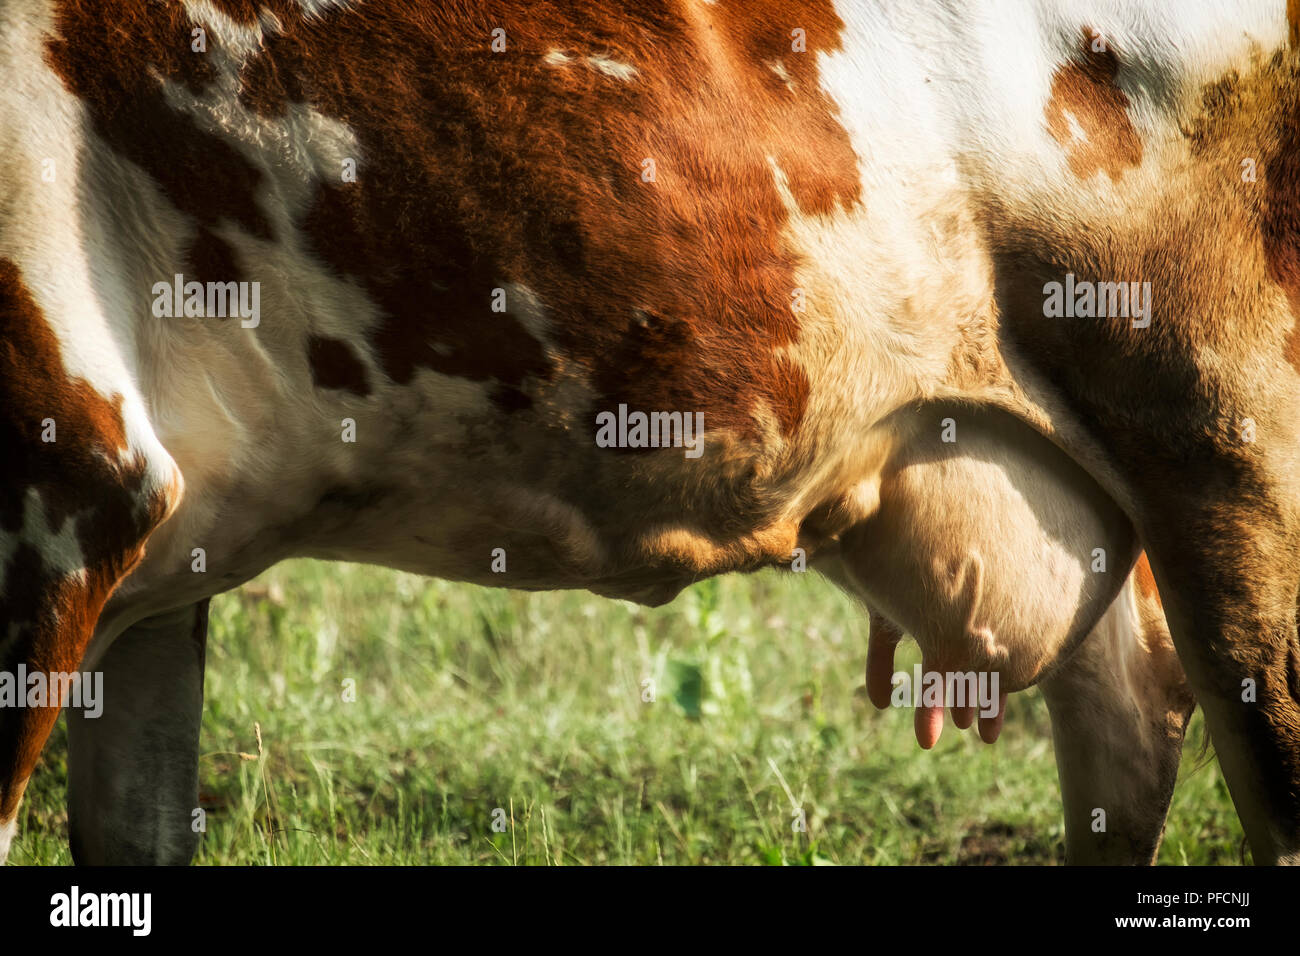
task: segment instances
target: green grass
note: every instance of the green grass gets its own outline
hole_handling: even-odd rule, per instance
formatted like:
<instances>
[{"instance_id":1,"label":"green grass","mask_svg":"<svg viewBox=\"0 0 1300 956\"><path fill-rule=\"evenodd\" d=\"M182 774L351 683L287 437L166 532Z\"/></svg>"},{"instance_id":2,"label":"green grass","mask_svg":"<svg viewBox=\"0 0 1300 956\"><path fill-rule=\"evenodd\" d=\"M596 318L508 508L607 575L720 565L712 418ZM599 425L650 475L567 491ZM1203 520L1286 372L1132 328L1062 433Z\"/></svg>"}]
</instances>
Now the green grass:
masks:
<instances>
[{"instance_id":1,"label":"green grass","mask_svg":"<svg viewBox=\"0 0 1300 956\"><path fill-rule=\"evenodd\" d=\"M910 710L875 711L862 692L866 620L855 604L816 576L765 574L706 581L654 611L578 593L526 594L456 585L360 566L295 561L212 603L200 782L208 824L196 862L203 864L490 864L1057 863L1063 859L1063 830L1046 707L1036 691L1012 696L1003 738L992 748L948 725L936 750L924 754L913 741ZM1193 770L1201 731L1197 714L1159 861L1172 864L1239 863L1242 833L1215 763ZM69 863L65 813L66 733L61 719L29 789L11 863ZM897 666L911 669L915 645L904 646ZM355 681L355 702L343 701L344 680ZM796 806L807 822L804 832L795 831Z\"/></svg>"}]
</instances>

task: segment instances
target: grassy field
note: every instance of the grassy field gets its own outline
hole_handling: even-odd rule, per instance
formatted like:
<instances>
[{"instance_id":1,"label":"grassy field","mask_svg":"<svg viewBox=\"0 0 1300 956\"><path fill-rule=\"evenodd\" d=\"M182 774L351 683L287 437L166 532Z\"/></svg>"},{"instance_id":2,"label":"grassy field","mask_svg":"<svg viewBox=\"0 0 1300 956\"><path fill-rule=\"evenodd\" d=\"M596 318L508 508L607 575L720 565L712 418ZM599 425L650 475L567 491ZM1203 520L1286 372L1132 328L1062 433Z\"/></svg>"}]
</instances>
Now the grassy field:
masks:
<instances>
[{"instance_id":1,"label":"grassy field","mask_svg":"<svg viewBox=\"0 0 1300 956\"><path fill-rule=\"evenodd\" d=\"M1035 691L1013 696L1002 740L991 748L948 725L935 752L922 753L911 735L911 710L875 711L862 692L867 621L853 602L813 575L733 577L699 584L665 608L650 610L576 593L524 594L449 584L367 567L295 561L212 603L201 780L208 825L197 860L203 864L692 864L1051 864L1063 860L1062 824L1046 707ZM1243 860L1241 832L1216 763L1195 767L1201 729L1197 713L1160 860L1167 864L1236 864ZM66 736L62 719L30 787L11 864L66 864ZM916 648L906 645L896 663L910 670Z\"/></svg>"}]
</instances>

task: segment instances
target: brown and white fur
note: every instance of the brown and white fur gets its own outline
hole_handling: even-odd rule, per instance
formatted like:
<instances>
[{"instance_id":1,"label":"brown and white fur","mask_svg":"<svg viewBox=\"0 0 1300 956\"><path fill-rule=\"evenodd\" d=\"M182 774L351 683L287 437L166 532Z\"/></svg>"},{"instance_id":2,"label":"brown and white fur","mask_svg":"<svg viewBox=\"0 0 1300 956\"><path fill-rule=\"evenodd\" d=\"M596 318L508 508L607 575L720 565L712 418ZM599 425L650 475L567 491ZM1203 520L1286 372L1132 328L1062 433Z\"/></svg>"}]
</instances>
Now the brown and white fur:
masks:
<instances>
[{"instance_id":1,"label":"brown and white fur","mask_svg":"<svg viewBox=\"0 0 1300 956\"><path fill-rule=\"evenodd\" d=\"M1129 574L1145 547L1189 684L1201 704L1257 862L1295 862L1300 854L1300 486L1300 116L1300 60L1285 0L1082 0L748 0L413 2L0 0L0 74L20 78L0 98L0 455L13 464L0 493L0 667L103 670L106 717L71 721L70 821L78 861L178 861L190 858L207 599L294 555L373 562L457 580L534 589L569 588L657 604L703 576L788 564L799 548L917 636L926 658L951 669L996 668L1010 691L1041 681L1052 709L1072 860L1149 862L1158 841L1190 700L1150 590ZM704 454L599 447L595 416L618 408L703 414ZM1151 321L1048 317L1044 289L1064 279L1151 282ZM179 273L199 282L258 282L262 320L155 315L152 289ZM0 827L6 842L54 710L0 711ZM1079 814L1106 807L1112 828L1098 840ZM491 571L495 548L509 556L506 575Z\"/></svg>"}]
</instances>

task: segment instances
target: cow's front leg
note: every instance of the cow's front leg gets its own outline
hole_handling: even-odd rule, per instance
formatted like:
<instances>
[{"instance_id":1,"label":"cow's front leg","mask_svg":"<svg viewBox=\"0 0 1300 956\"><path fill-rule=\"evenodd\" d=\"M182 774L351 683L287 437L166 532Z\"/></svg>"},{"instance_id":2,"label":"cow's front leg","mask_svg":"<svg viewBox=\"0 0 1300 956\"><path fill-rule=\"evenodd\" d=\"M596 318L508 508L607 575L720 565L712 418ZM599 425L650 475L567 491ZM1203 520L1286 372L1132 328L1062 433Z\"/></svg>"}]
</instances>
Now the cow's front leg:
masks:
<instances>
[{"instance_id":1,"label":"cow's front leg","mask_svg":"<svg viewBox=\"0 0 1300 956\"><path fill-rule=\"evenodd\" d=\"M105 371L115 367L113 347L88 305L51 322L29 288L21 265L0 257L0 324L5 340L0 352L0 407L3 411L4 481L0 485L0 673L23 698L0 696L0 862L6 857L23 792L61 706L83 704L87 687L71 684L106 601L141 558L147 538L179 504L183 486L179 470L150 433L132 384ZM96 385L74 374L65 363L71 359L74 366L103 370ZM35 269L42 276L76 269L63 262L58 269ZM59 334L71 326L77 334Z\"/></svg>"},{"instance_id":2,"label":"cow's front leg","mask_svg":"<svg viewBox=\"0 0 1300 956\"><path fill-rule=\"evenodd\" d=\"M1091 865L1146 865L1155 861L1177 775L1186 727L1195 703L1180 667L1144 555L1122 592L1082 645L1040 686L1049 708L1065 818L1067 863Z\"/></svg>"},{"instance_id":3,"label":"cow's front leg","mask_svg":"<svg viewBox=\"0 0 1300 956\"><path fill-rule=\"evenodd\" d=\"M117 638L94 668L103 673L104 703L102 714L93 718L77 711L69 711L69 820L72 854L78 864L188 864L198 845L199 835L194 823L197 804L199 736L202 714L205 647L209 601L204 601L135 624Z\"/></svg>"}]
</instances>

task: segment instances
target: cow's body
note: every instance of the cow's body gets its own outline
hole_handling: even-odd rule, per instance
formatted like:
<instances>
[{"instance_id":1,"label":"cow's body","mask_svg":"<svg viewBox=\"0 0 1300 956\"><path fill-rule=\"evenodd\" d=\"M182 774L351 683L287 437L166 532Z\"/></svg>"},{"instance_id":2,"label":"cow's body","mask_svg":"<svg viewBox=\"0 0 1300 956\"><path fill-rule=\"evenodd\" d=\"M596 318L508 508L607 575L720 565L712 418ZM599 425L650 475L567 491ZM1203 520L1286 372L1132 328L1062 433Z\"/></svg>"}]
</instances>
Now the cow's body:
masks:
<instances>
[{"instance_id":1,"label":"cow's body","mask_svg":"<svg viewBox=\"0 0 1300 956\"><path fill-rule=\"evenodd\" d=\"M1160 13L1161 3L896 3L672 0L619 11L602 2L449 4L45 2L0 2L0 71L23 81L1 99L0 291L3 433L19 466L0 497L0 635L3 664L101 668L119 705L98 722L72 719L72 834L79 859L187 857L207 599L291 555L367 561L479 584L572 589L655 603L706 575L790 563L797 548L915 633L935 667L997 669L1011 691L1043 679L1053 710L1075 858L1149 859L1159 836L1189 702L1151 594L1127 577L1141 542L1148 547L1257 860L1300 853L1300 660L1294 626L1300 543L1292 296L1300 296L1294 62L1282 0ZM1042 289L1066 278L1153 283L1152 320L1046 318ZM621 409L703 416L703 451L601 447L595 419ZM259 319L162 316L156 286L182 281L259 283ZM24 711L0 719L0 829L8 826L53 714ZM1123 824L1086 846L1080 815L1104 804ZM1255 680L1259 699L1241 704L1242 680Z\"/></svg>"}]
</instances>

